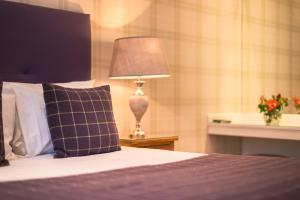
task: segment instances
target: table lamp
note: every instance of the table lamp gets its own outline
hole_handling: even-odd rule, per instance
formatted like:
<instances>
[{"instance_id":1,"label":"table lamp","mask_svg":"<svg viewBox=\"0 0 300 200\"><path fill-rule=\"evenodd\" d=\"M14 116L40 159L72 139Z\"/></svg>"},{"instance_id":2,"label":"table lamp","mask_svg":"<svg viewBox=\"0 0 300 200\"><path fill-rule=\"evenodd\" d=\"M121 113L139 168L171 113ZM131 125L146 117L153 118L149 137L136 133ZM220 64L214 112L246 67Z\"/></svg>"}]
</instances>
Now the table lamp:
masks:
<instances>
[{"instance_id":1,"label":"table lamp","mask_svg":"<svg viewBox=\"0 0 300 200\"><path fill-rule=\"evenodd\" d=\"M111 79L135 79L134 83L135 83L137 88L130 98L129 101L130 108L134 115L136 120L136 126L134 132L129 136L136 138L144 138L145 136L144 132L141 127L141 120L148 107L149 103L148 97L143 93L142 87L145 81L141 79L152 78L157 78L166 77L170 76L166 60L163 52L161 46L160 39L153 37L128 37L126 38L120 38L115 40L113 50L113 54L112 58L110 71L109 75Z\"/></svg>"}]
</instances>

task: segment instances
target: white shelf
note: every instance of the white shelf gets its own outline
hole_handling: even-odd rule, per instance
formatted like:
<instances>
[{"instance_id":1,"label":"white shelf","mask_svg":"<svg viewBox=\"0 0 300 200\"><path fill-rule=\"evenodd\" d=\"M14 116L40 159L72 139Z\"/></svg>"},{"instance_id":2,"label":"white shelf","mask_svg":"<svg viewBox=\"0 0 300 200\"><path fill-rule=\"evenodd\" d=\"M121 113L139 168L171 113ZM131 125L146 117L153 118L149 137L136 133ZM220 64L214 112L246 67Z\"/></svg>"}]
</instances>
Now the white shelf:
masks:
<instances>
[{"instance_id":1,"label":"white shelf","mask_svg":"<svg viewBox=\"0 0 300 200\"><path fill-rule=\"evenodd\" d=\"M241 137L260 138L277 139L292 140L296 140L300 141L300 127L286 126L268 126L264 125L242 124L226 124L208 123L208 134L213 135L234 136Z\"/></svg>"},{"instance_id":2,"label":"white shelf","mask_svg":"<svg viewBox=\"0 0 300 200\"><path fill-rule=\"evenodd\" d=\"M290 115L286 114L282 116L282 120L281 125L277 126L266 126L262 118L262 114L252 113L240 114L242 113L234 114L229 114L223 113L225 114L210 114L208 117L208 134L212 135L235 136L241 137L260 138L276 139L291 140L295 140L300 141L300 115ZM224 119L229 120L233 123L227 124L213 123L212 120L215 119Z\"/></svg>"},{"instance_id":3,"label":"white shelf","mask_svg":"<svg viewBox=\"0 0 300 200\"><path fill-rule=\"evenodd\" d=\"M212 152L224 153L228 153L248 155L266 154L267 155L276 155L292 157L300 157L300 115L284 114L282 115L282 119L279 126L266 126L262 114L256 113L219 113L217 114L209 114L208 117L207 129L208 135L215 136L210 138L211 140L211 146ZM232 121L228 124L212 123L214 119L222 119ZM217 136L224 136L227 138L221 137Z\"/></svg>"}]
</instances>

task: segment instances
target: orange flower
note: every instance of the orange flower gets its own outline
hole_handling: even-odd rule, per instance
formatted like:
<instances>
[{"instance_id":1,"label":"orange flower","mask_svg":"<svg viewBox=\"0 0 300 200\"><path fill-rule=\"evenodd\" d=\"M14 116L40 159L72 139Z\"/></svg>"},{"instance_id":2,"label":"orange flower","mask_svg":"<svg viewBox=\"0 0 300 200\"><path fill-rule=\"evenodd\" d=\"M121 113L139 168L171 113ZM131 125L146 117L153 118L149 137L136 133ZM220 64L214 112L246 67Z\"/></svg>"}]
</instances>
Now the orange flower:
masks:
<instances>
[{"instance_id":1,"label":"orange flower","mask_svg":"<svg viewBox=\"0 0 300 200\"><path fill-rule=\"evenodd\" d=\"M266 102L266 103L268 107L269 112L270 111L277 107L278 106L278 102L275 100L273 99L271 99Z\"/></svg>"},{"instance_id":2,"label":"orange flower","mask_svg":"<svg viewBox=\"0 0 300 200\"><path fill-rule=\"evenodd\" d=\"M295 97L293 99L294 103L296 106L300 105L300 99L299 99Z\"/></svg>"}]
</instances>

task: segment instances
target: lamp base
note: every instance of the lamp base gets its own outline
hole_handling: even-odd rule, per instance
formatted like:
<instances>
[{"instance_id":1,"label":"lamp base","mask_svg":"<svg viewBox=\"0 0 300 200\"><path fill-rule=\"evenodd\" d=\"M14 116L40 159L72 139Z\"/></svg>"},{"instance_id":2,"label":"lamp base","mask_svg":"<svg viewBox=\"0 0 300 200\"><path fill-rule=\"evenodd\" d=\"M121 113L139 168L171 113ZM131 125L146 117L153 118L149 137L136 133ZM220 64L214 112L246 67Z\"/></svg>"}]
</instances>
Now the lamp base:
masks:
<instances>
[{"instance_id":1,"label":"lamp base","mask_svg":"<svg viewBox=\"0 0 300 200\"><path fill-rule=\"evenodd\" d=\"M134 82L137 86L137 88L130 98L129 103L131 110L133 113L135 117L136 121L136 127L133 133L133 134L130 135L131 138L136 138L141 139L145 137L144 131L142 131L141 126L141 120L148 107L149 103L148 97L144 95L144 93L142 90L142 86L144 83L145 82L140 80L140 79Z\"/></svg>"},{"instance_id":2,"label":"lamp base","mask_svg":"<svg viewBox=\"0 0 300 200\"><path fill-rule=\"evenodd\" d=\"M140 139L144 139L145 137L144 131L141 131L135 130L134 133L130 134L129 137L131 138Z\"/></svg>"}]
</instances>

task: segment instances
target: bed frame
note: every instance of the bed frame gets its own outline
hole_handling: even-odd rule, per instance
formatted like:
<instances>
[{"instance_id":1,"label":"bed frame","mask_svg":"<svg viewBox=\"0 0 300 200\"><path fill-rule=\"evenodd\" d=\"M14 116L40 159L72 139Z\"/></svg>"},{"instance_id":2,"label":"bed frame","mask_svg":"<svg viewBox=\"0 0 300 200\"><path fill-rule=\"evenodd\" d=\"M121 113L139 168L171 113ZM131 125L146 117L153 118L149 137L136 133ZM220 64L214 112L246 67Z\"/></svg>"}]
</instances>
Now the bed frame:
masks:
<instances>
[{"instance_id":1,"label":"bed frame","mask_svg":"<svg viewBox=\"0 0 300 200\"><path fill-rule=\"evenodd\" d=\"M12 2L4 1L0 1L0 81L27 82L31 83L46 82L61 82L89 80L91 77L91 36L90 19L89 15L78 13Z\"/></svg>"}]
</instances>

